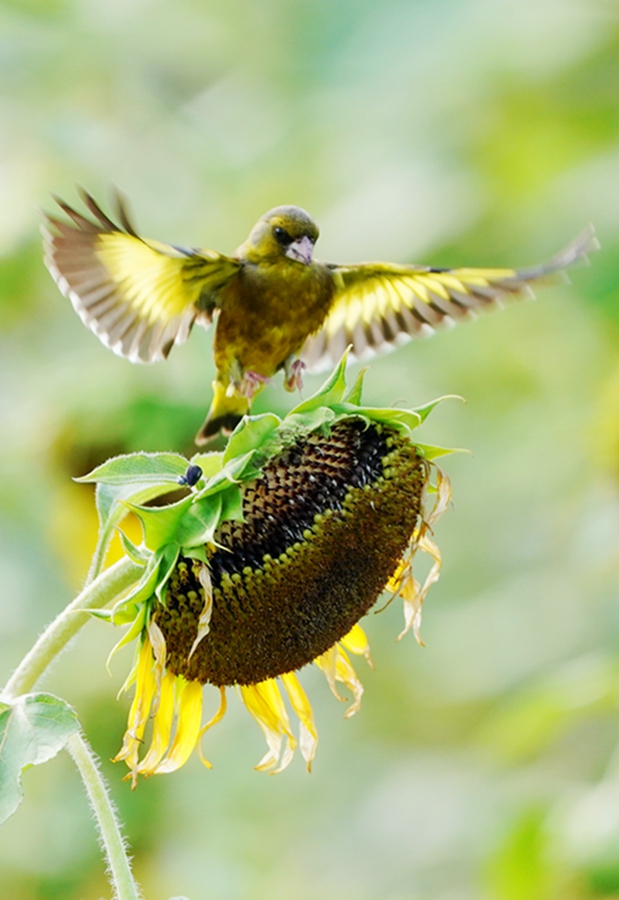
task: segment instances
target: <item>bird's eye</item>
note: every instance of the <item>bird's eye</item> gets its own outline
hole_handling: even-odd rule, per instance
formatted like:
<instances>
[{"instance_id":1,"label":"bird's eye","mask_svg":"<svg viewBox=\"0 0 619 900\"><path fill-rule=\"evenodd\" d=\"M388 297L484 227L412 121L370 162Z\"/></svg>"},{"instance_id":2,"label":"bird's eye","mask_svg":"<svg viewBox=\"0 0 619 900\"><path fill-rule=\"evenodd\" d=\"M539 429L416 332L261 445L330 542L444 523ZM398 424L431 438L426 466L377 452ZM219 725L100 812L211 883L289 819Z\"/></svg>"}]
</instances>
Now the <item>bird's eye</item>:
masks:
<instances>
[{"instance_id":1,"label":"bird's eye","mask_svg":"<svg viewBox=\"0 0 619 900\"><path fill-rule=\"evenodd\" d=\"M291 237L285 229L280 226L274 226L273 233L276 239L281 245L285 246L289 245L292 241Z\"/></svg>"}]
</instances>

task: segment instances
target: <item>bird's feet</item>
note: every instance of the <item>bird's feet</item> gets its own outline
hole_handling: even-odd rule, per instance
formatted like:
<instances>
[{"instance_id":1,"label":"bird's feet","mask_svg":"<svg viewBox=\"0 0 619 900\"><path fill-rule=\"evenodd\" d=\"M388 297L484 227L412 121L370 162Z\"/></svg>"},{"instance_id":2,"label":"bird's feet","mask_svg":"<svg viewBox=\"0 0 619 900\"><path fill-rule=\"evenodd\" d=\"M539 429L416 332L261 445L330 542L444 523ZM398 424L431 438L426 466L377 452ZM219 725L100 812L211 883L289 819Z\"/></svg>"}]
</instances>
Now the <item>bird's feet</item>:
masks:
<instances>
[{"instance_id":1,"label":"bird's feet","mask_svg":"<svg viewBox=\"0 0 619 900\"><path fill-rule=\"evenodd\" d=\"M235 396L244 397L251 400L255 394L265 385L269 382L269 378L252 370L248 370L243 373L241 380L237 382L230 382L226 392L227 396Z\"/></svg>"},{"instance_id":2,"label":"bird's feet","mask_svg":"<svg viewBox=\"0 0 619 900\"><path fill-rule=\"evenodd\" d=\"M302 360L298 359L293 361L289 358L284 365L285 378L284 385L285 389L291 392L297 390L301 391L303 387L302 372L306 368L306 364Z\"/></svg>"}]
</instances>

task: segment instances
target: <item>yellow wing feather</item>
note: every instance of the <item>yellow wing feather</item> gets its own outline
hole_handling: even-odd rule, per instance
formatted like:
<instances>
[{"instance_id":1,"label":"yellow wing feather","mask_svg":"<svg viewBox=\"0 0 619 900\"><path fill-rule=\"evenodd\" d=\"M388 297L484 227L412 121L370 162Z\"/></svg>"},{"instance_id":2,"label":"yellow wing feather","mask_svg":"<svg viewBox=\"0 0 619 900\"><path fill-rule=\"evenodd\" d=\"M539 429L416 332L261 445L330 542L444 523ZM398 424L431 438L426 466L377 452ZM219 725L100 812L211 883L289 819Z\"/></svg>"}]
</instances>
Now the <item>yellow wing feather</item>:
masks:
<instances>
[{"instance_id":1,"label":"yellow wing feather","mask_svg":"<svg viewBox=\"0 0 619 900\"><path fill-rule=\"evenodd\" d=\"M49 217L43 229L46 247L45 262L60 289L67 296L82 319L105 344L118 354L136 362L151 362L166 358L172 346L187 339L195 320L208 327L217 301L217 292L239 268L239 261L210 251L188 250L139 237L134 230L119 199L119 215L123 228L116 226L101 210L92 198L84 192L83 199L96 221L86 218L61 201L59 205L72 221L68 222Z\"/></svg>"},{"instance_id":2,"label":"yellow wing feather","mask_svg":"<svg viewBox=\"0 0 619 900\"><path fill-rule=\"evenodd\" d=\"M478 268L435 269L428 267L399 265L384 263L366 263L349 266L330 266L336 287L333 305L321 329L307 340L300 354L310 371L320 371L336 362L348 344L352 345L352 356L360 360L371 358L378 352L385 352L413 338L432 334L436 328L452 326L458 321L476 317L478 311L502 306L503 300L532 295L532 284L545 282L576 262L586 260L586 254L598 248L593 228L589 226L558 254L546 263L525 269Z\"/></svg>"}]
</instances>

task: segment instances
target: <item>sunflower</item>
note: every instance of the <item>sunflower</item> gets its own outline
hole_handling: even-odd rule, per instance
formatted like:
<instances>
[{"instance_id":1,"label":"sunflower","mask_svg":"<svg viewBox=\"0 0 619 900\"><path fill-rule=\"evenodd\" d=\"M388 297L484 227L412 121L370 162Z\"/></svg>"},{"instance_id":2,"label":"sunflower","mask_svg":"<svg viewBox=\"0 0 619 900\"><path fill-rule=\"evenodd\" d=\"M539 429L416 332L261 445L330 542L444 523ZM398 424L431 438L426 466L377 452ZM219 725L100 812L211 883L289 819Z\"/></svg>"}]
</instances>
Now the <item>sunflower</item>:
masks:
<instances>
[{"instance_id":1,"label":"sunflower","mask_svg":"<svg viewBox=\"0 0 619 900\"><path fill-rule=\"evenodd\" d=\"M421 608L427 589L439 576L440 554L430 535L432 525L450 501L449 481L433 460L446 451L413 442L411 434L437 403L415 410L365 408L361 403L362 375L350 390L345 386L345 357L321 390L282 419L272 414L245 418L231 437L225 453L198 454L190 461L174 454L138 454L109 461L85 479L96 482L104 528L131 509L141 520L145 539L139 548L124 537L125 552L144 566L141 582L107 614L113 623L130 625L117 647L136 639L136 657L124 689L136 686L123 743L116 759L126 761L134 787L139 775L166 774L182 766L195 748L209 769L201 747L203 734L225 716L228 689L234 689L262 730L269 750L255 768L275 774L287 766L298 748L310 770L319 740L311 706L295 672L312 662L321 669L334 695L341 701L340 684L353 696L345 716L352 716L360 707L363 690L350 656L370 658L369 642L359 622L385 589L404 600L405 625L400 637L412 628L418 640ZM418 548L430 554L434 562L422 588L413 576L412 562ZM203 725L203 686L209 684L219 689L218 711ZM163 506L151 507L140 504L179 485L186 486L186 497ZM145 733L152 722L146 753ZM293 728L290 711L299 723Z\"/></svg>"}]
</instances>

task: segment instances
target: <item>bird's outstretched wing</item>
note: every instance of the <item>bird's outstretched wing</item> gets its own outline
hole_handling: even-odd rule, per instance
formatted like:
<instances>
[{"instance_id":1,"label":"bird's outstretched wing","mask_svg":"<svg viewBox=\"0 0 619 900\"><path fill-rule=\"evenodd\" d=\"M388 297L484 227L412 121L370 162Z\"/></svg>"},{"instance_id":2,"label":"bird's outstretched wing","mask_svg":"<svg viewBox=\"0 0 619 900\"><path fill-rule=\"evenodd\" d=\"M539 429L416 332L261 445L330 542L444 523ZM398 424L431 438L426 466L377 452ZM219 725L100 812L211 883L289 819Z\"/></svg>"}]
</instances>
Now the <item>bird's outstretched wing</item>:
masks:
<instances>
[{"instance_id":1,"label":"bird's outstretched wing","mask_svg":"<svg viewBox=\"0 0 619 900\"><path fill-rule=\"evenodd\" d=\"M489 268L464 268L446 269L378 263L330 266L336 286L333 304L321 329L306 341L300 355L310 371L319 371L335 363L348 345L352 345L352 355L360 361L389 350L415 337L431 335L437 327L450 326L461 319L474 318L479 310L500 306L505 299L532 295L532 285L549 281L565 268L580 260L586 260L586 254L598 248L593 226L589 226L549 262L525 269Z\"/></svg>"},{"instance_id":2,"label":"bird's outstretched wing","mask_svg":"<svg viewBox=\"0 0 619 900\"><path fill-rule=\"evenodd\" d=\"M62 292L69 298L82 320L114 352L135 362L152 362L166 358L173 344L185 342L195 320L208 327L217 301L216 292L239 269L240 263L235 259L207 250L186 249L139 237L130 223L122 199L118 196L119 227L105 215L91 196L82 191L82 198L96 221L81 215L61 200L56 201L71 221L64 221L48 215L42 230L45 240L45 263Z\"/></svg>"}]
</instances>

